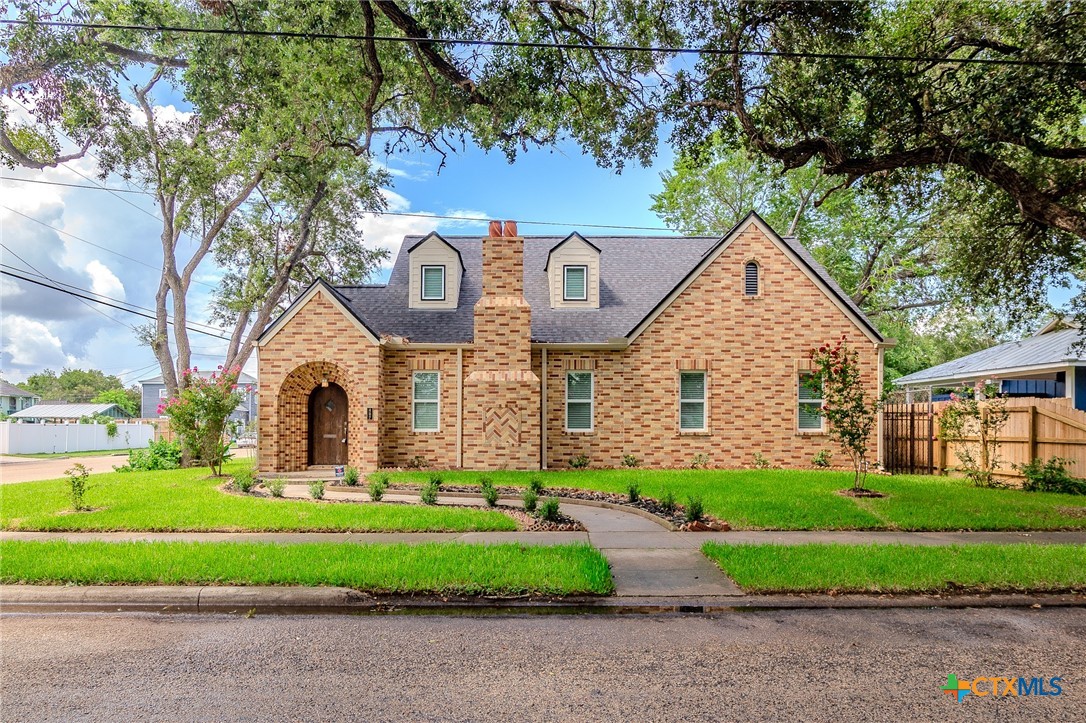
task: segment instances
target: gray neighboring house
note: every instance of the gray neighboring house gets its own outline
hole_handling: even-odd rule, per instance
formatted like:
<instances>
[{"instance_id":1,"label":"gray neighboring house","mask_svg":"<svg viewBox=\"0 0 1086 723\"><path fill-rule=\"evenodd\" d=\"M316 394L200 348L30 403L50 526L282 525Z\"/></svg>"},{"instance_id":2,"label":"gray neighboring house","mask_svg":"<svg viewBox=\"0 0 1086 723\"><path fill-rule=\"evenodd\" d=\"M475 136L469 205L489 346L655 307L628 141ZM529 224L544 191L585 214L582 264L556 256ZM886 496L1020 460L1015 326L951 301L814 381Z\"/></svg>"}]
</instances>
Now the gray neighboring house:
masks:
<instances>
[{"instance_id":1,"label":"gray neighboring house","mask_svg":"<svg viewBox=\"0 0 1086 723\"><path fill-rule=\"evenodd\" d=\"M933 400L947 397L937 391L989 380L998 381L1001 392L1011 397L1070 398L1075 409L1086 410L1086 351L1077 349L1075 344L1083 338L1083 332L1068 321L1057 318L1034 336L1001 344L894 380L894 385L906 391L933 390Z\"/></svg>"},{"instance_id":2,"label":"gray neighboring house","mask_svg":"<svg viewBox=\"0 0 1086 723\"><path fill-rule=\"evenodd\" d=\"M166 388L161 375L139 381L141 389L141 418L154 419L163 416L158 413L158 405L167 401ZM257 379L243 372L239 376L238 383L240 387L249 387L249 391L245 393L242 402L230 416L230 419L246 424L257 415L256 395L257 391ZM211 372L198 372L202 377L206 378L210 377Z\"/></svg>"},{"instance_id":3,"label":"gray neighboring house","mask_svg":"<svg viewBox=\"0 0 1086 723\"><path fill-rule=\"evenodd\" d=\"M65 422L79 422L82 418L101 415L115 419L129 419L130 415L115 403L43 403L34 405L14 414L10 415L11 419L23 422L37 423L48 422L58 423Z\"/></svg>"},{"instance_id":4,"label":"gray neighboring house","mask_svg":"<svg viewBox=\"0 0 1086 723\"><path fill-rule=\"evenodd\" d=\"M30 392L8 383L0 379L0 412L10 415L28 408L41 401L40 397Z\"/></svg>"}]
</instances>

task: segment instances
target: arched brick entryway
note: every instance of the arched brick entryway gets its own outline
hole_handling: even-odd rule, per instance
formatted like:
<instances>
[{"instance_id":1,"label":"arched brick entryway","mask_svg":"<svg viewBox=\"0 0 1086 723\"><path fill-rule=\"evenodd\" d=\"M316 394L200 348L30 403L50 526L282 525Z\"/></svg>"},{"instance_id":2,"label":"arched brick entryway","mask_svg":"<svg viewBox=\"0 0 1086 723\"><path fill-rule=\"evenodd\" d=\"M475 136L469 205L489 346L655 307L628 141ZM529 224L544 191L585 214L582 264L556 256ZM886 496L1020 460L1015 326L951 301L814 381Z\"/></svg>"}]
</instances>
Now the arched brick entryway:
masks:
<instances>
[{"instance_id":1,"label":"arched brick entryway","mask_svg":"<svg viewBox=\"0 0 1086 723\"><path fill-rule=\"evenodd\" d=\"M288 374L280 388L277 400L277 435L278 443L276 469L284 471L297 471L306 469L309 461L309 400L314 390L325 384L341 386L347 395L348 405L348 462L359 445L352 438L361 432L361 427L353 424L358 414L360 395L352 379L338 366L331 362L311 362L298 367Z\"/></svg>"}]
</instances>

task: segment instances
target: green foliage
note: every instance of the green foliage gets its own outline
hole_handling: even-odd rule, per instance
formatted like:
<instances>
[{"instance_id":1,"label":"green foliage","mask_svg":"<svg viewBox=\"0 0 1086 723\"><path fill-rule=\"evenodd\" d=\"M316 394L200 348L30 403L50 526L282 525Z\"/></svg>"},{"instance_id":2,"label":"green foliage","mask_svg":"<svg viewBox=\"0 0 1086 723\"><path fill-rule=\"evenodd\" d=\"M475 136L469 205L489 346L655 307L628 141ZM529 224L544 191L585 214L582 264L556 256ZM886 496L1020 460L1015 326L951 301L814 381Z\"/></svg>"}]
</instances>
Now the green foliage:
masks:
<instances>
[{"instance_id":1,"label":"green foliage","mask_svg":"<svg viewBox=\"0 0 1086 723\"><path fill-rule=\"evenodd\" d=\"M106 432L107 438L112 439L116 438L118 433L118 427L115 421L112 420L106 423Z\"/></svg>"},{"instance_id":2,"label":"green foliage","mask_svg":"<svg viewBox=\"0 0 1086 723\"><path fill-rule=\"evenodd\" d=\"M569 462L569 466L574 469L586 469L589 464L589 458L584 454L579 454L570 458Z\"/></svg>"},{"instance_id":3,"label":"green foliage","mask_svg":"<svg viewBox=\"0 0 1086 723\"><path fill-rule=\"evenodd\" d=\"M344 471L344 483L348 486L357 486L360 479L360 472L355 466L348 466Z\"/></svg>"},{"instance_id":4,"label":"green foliage","mask_svg":"<svg viewBox=\"0 0 1086 723\"><path fill-rule=\"evenodd\" d=\"M828 450L819 450L813 457L812 462L815 467L824 468L828 468L831 464L831 459L832 453Z\"/></svg>"},{"instance_id":5,"label":"green foliage","mask_svg":"<svg viewBox=\"0 0 1086 723\"><path fill-rule=\"evenodd\" d=\"M391 482L391 477L389 473L381 471L380 472L376 472L368 476L368 479L372 482L377 482L383 485L387 488Z\"/></svg>"},{"instance_id":6,"label":"green foliage","mask_svg":"<svg viewBox=\"0 0 1086 723\"><path fill-rule=\"evenodd\" d=\"M128 414L133 417L140 417L140 400L138 391L134 388L128 389L116 388L102 391L95 395L91 400L94 403L116 404Z\"/></svg>"},{"instance_id":7,"label":"green foliage","mask_svg":"<svg viewBox=\"0 0 1086 723\"><path fill-rule=\"evenodd\" d=\"M688 522L696 522L702 520L704 516L704 504L701 497L690 495L687 499L684 511L684 519Z\"/></svg>"},{"instance_id":8,"label":"green foliage","mask_svg":"<svg viewBox=\"0 0 1086 723\"><path fill-rule=\"evenodd\" d=\"M529 488L538 495L543 493L545 488L545 484L541 476L533 475L530 479L528 483Z\"/></svg>"},{"instance_id":9,"label":"green foliage","mask_svg":"<svg viewBox=\"0 0 1086 723\"><path fill-rule=\"evenodd\" d=\"M708 467L709 463L709 455L705 453L696 453L692 459L690 465L691 469L704 469Z\"/></svg>"},{"instance_id":10,"label":"green foliage","mask_svg":"<svg viewBox=\"0 0 1086 723\"><path fill-rule=\"evenodd\" d=\"M554 497L548 497L539 505L538 514L541 519L551 522L557 522L561 519L560 512L560 504L558 499Z\"/></svg>"},{"instance_id":11,"label":"green foliage","mask_svg":"<svg viewBox=\"0 0 1086 723\"><path fill-rule=\"evenodd\" d=\"M524 510L529 513L533 513L536 511L538 503L538 494L530 487L525 490L522 498Z\"/></svg>"},{"instance_id":12,"label":"green foliage","mask_svg":"<svg viewBox=\"0 0 1086 723\"><path fill-rule=\"evenodd\" d=\"M202 459L216 476L221 475L222 464L228 457L229 443L226 439L228 417L244 398L237 385L240 367L229 370L221 370L205 378L198 374L196 369L186 370L182 376L182 388L178 396L161 405L161 413L169 417L171 428L181 441L185 451L196 459Z\"/></svg>"},{"instance_id":13,"label":"green foliage","mask_svg":"<svg viewBox=\"0 0 1086 723\"><path fill-rule=\"evenodd\" d=\"M127 464L116 469L121 472L167 470L179 468L181 461L181 446L179 442L162 439L156 441L150 441L146 450L135 449L130 451Z\"/></svg>"},{"instance_id":14,"label":"green foliage","mask_svg":"<svg viewBox=\"0 0 1086 723\"><path fill-rule=\"evenodd\" d=\"M388 474L384 475L371 475L368 490L371 501L376 502L380 502L388 486Z\"/></svg>"},{"instance_id":15,"label":"green foliage","mask_svg":"<svg viewBox=\"0 0 1086 723\"><path fill-rule=\"evenodd\" d=\"M756 469L770 469L774 466L771 461L760 452L755 452L753 456L754 460L754 465Z\"/></svg>"},{"instance_id":16,"label":"green foliage","mask_svg":"<svg viewBox=\"0 0 1086 723\"><path fill-rule=\"evenodd\" d=\"M84 497L88 487L89 470L82 463L76 463L72 467L65 471L67 478L72 505L72 509L77 512L88 509L84 501Z\"/></svg>"},{"instance_id":17,"label":"green foliage","mask_svg":"<svg viewBox=\"0 0 1086 723\"><path fill-rule=\"evenodd\" d=\"M126 389L118 376L108 375L99 370L88 370L64 368L59 375L55 371L47 369L31 376L19 386L39 396L44 400L65 400L71 403L116 403L133 416L138 415L140 397L138 387Z\"/></svg>"},{"instance_id":18,"label":"green foliage","mask_svg":"<svg viewBox=\"0 0 1086 723\"><path fill-rule=\"evenodd\" d=\"M1086 495L1086 480L1073 478L1067 471L1066 466L1074 461L1054 456L1045 461L1035 457L1031 462L1014 467L1026 478L1022 489L1033 492L1051 492L1080 495Z\"/></svg>"},{"instance_id":19,"label":"green foliage","mask_svg":"<svg viewBox=\"0 0 1086 723\"><path fill-rule=\"evenodd\" d=\"M488 507L496 507L499 497L498 491L491 478L483 475L479 480L482 495L485 502Z\"/></svg>"},{"instance_id":20,"label":"green foliage","mask_svg":"<svg viewBox=\"0 0 1086 723\"><path fill-rule=\"evenodd\" d=\"M323 499L325 492L325 482L319 480L309 483L308 488L310 497L315 500L319 500Z\"/></svg>"},{"instance_id":21,"label":"green foliage","mask_svg":"<svg viewBox=\"0 0 1086 723\"><path fill-rule=\"evenodd\" d=\"M677 508L677 504L675 495L673 491L669 489L664 491L659 500L660 505L664 511L669 514L673 514Z\"/></svg>"},{"instance_id":22,"label":"green foliage","mask_svg":"<svg viewBox=\"0 0 1086 723\"><path fill-rule=\"evenodd\" d=\"M420 493L420 501L425 505L436 505L438 501L439 486L431 481L422 486Z\"/></svg>"},{"instance_id":23,"label":"green foliage","mask_svg":"<svg viewBox=\"0 0 1086 723\"><path fill-rule=\"evenodd\" d=\"M638 502L641 497L640 489L639 485L635 483L631 483L627 488L627 501L632 504Z\"/></svg>"},{"instance_id":24,"label":"green foliage","mask_svg":"<svg viewBox=\"0 0 1086 723\"><path fill-rule=\"evenodd\" d=\"M443 482L443 477L440 473L436 472L431 472L428 476L428 481L436 488L440 488Z\"/></svg>"},{"instance_id":25,"label":"green foliage","mask_svg":"<svg viewBox=\"0 0 1086 723\"><path fill-rule=\"evenodd\" d=\"M869 393L862 378L857 352L849 347L844 336L836 342L825 344L810 352L817 382L821 386L823 403L820 412L828 424L828 435L838 443L853 463L854 471L853 489L863 489L867 473L867 458L868 446L876 427L882 400Z\"/></svg>"},{"instance_id":26,"label":"green foliage","mask_svg":"<svg viewBox=\"0 0 1086 723\"><path fill-rule=\"evenodd\" d=\"M623 456L623 466L629 468L638 468L641 464L641 460L635 456L631 454L627 454Z\"/></svg>"},{"instance_id":27,"label":"green foliage","mask_svg":"<svg viewBox=\"0 0 1086 723\"><path fill-rule=\"evenodd\" d=\"M234 472L233 477L233 486L239 491L246 494L250 492L255 484L254 472L252 467L248 466L241 468Z\"/></svg>"},{"instance_id":28,"label":"green foliage","mask_svg":"<svg viewBox=\"0 0 1086 723\"><path fill-rule=\"evenodd\" d=\"M269 479L264 482L265 487L273 498L282 498L285 490L285 482L281 479Z\"/></svg>"},{"instance_id":29,"label":"green foliage","mask_svg":"<svg viewBox=\"0 0 1086 723\"><path fill-rule=\"evenodd\" d=\"M953 444L954 453L960 463L958 468L977 486L986 487L997 486L994 475L1001 462L999 455L1000 445L999 434L1009 418L1006 398L999 394L998 384L985 384L981 390L962 389L952 394L950 402L939 414L939 434L941 439Z\"/></svg>"}]
</instances>

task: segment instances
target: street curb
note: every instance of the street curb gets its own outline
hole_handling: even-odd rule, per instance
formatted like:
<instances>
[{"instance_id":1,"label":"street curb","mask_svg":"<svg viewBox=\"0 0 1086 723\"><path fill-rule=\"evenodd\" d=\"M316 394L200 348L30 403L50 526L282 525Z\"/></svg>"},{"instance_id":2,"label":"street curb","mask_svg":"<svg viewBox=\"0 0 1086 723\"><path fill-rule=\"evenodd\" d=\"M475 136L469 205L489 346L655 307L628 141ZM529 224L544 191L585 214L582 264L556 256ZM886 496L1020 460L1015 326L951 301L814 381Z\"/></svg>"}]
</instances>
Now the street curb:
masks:
<instances>
[{"instance_id":1,"label":"street curb","mask_svg":"<svg viewBox=\"0 0 1086 723\"><path fill-rule=\"evenodd\" d=\"M640 597L498 598L442 596L377 596L345 588L330 587L216 586L60 586L0 585L0 613L119 612L286 614L386 614L499 615L587 614L612 615L751 612L763 610L882 609L923 608L983 608L1086 607L1086 595L1073 593L1053 594L1005 594L936 596L814 595L758 595L698 597Z\"/></svg>"}]
</instances>

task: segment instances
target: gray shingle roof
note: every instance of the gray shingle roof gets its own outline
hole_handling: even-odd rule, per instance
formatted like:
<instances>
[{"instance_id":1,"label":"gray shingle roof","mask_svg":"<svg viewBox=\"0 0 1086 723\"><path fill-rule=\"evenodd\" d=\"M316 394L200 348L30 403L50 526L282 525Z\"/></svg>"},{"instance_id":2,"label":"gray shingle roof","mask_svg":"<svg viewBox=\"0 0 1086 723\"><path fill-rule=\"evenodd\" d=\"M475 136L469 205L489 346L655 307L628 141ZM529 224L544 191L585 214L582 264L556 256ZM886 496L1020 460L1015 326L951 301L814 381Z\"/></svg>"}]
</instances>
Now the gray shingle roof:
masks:
<instances>
[{"instance_id":1,"label":"gray shingle roof","mask_svg":"<svg viewBox=\"0 0 1086 723\"><path fill-rule=\"evenodd\" d=\"M0 396L29 397L37 397L38 395L20 388L0 379Z\"/></svg>"},{"instance_id":2,"label":"gray shingle roof","mask_svg":"<svg viewBox=\"0 0 1086 723\"><path fill-rule=\"evenodd\" d=\"M893 380L898 386L948 382L980 377L995 371L1003 372L1030 367L1086 362L1082 355L1071 352L1071 346L1079 339L1081 332L1077 329L1064 329L1017 341L1008 342Z\"/></svg>"},{"instance_id":3,"label":"gray shingle roof","mask_svg":"<svg viewBox=\"0 0 1086 723\"><path fill-rule=\"evenodd\" d=\"M721 241L721 237L693 237L601 236L583 237L601 251L600 309L551 308L545 268L550 251L568 236L532 236L524 238L524 295L532 309L532 341L540 343L602 343L628 336ZM402 336L410 341L430 343L470 343L473 337L473 307L481 295L482 239L477 236L441 236L460 253L465 268L457 309L449 311L409 309L409 258L406 250L418 243L424 236L407 236L395 261L387 287L361 286L335 287L362 321L379 335ZM783 240L877 336L873 326L807 250L792 237Z\"/></svg>"},{"instance_id":4,"label":"gray shingle roof","mask_svg":"<svg viewBox=\"0 0 1086 723\"><path fill-rule=\"evenodd\" d=\"M24 419L28 418L35 419L71 419L103 413L119 405L108 403L71 403L69 404L37 404L10 415L11 418Z\"/></svg>"}]
</instances>

